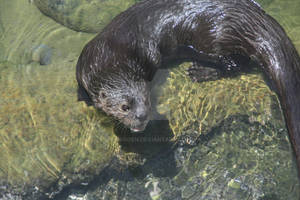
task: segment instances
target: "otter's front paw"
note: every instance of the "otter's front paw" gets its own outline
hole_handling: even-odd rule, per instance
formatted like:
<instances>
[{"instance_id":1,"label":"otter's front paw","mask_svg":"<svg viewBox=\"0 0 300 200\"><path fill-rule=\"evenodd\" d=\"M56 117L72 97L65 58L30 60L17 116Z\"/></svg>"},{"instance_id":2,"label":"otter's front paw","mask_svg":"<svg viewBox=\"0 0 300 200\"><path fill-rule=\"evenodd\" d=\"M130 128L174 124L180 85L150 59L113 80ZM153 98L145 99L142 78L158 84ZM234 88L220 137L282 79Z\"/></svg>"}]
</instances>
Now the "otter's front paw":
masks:
<instances>
[{"instance_id":1,"label":"otter's front paw","mask_svg":"<svg viewBox=\"0 0 300 200\"><path fill-rule=\"evenodd\" d=\"M197 82L212 81L216 80L220 78L220 72L214 68L204 67L198 63L194 62L192 66L187 70L187 75L190 77L193 82Z\"/></svg>"},{"instance_id":2,"label":"otter's front paw","mask_svg":"<svg viewBox=\"0 0 300 200\"><path fill-rule=\"evenodd\" d=\"M230 71L235 72L240 70L240 69L238 65L231 57L219 55L219 64L222 66L221 69L224 69L225 72L232 72Z\"/></svg>"}]
</instances>

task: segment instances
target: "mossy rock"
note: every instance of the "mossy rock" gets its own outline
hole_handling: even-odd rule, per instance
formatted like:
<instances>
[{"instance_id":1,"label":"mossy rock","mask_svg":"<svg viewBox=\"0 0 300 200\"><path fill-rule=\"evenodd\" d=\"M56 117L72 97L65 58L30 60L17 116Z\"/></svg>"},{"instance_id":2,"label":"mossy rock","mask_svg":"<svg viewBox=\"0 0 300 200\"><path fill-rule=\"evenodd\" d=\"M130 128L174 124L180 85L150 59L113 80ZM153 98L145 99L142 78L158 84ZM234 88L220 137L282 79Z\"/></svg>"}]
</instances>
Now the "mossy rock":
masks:
<instances>
[{"instance_id":1,"label":"mossy rock","mask_svg":"<svg viewBox=\"0 0 300 200\"><path fill-rule=\"evenodd\" d=\"M280 110L275 108L279 108L277 97L269 88L265 83L261 73L258 71L248 74L242 74L236 77L224 78L218 80L199 83L195 83L186 75L185 71L192 63L184 63L178 68L172 69L169 76L166 81L158 99L158 103L157 110L162 114L166 115L169 120L170 125L176 137L184 133L197 132L199 135L208 133L212 127L216 126L223 120L232 115L241 114L248 115L252 121L257 121L264 124L270 121L274 124L283 124L283 118Z\"/></svg>"},{"instance_id":2,"label":"mossy rock","mask_svg":"<svg viewBox=\"0 0 300 200\"><path fill-rule=\"evenodd\" d=\"M196 200L219 199L220 195L224 199L243 199L260 200L264 199L293 200L298 200L300 195L298 178L296 165L292 158L293 154L288 137L287 131L284 125L277 128L268 123L264 125L257 122L251 122L246 114L231 116L224 120L209 133L210 136L200 137L199 142L196 146L192 147L185 146L176 148L171 151L164 151L145 165L134 168L130 167L120 173L116 172L116 170L103 172L102 177L106 177L105 182L99 178L97 182L94 182L93 189L80 194L80 191L70 191L70 195L79 197L85 196L87 200L100 199L108 199L116 196L120 199L187 199Z\"/></svg>"},{"instance_id":3,"label":"mossy rock","mask_svg":"<svg viewBox=\"0 0 300 200\"><path fill-rule=\"evenodd\" d=\"M137 2L137 0L34 0L35 5L41 10L41 12L50 17L54 20L63 25L77 31L93 33L97 33L107 24L118 14Z\"/></svg>"},{"instance_id":4,"label":"mossy rock","mask_svg":"<svg viewBox=\"0 0 300 200\"><path fill-rule=\"evenodd\" d=\"M270 123L263 125L257 122L251 122L247 115L236 115L228 118L221 122L219 126L213 128L208 137L201 137L199 145L190 152L183 168L174 179L175 186L183 188L194 186L193 193L190 193L191 197L200 197L196 199L217 199L219 195L227 199L254 199L258 200L271 194L277 197L276 199L298 199L300 194L298 189L299 187L296 164L293 160L293 152L288 138L288 134L284 125L276 128ZM186 198L190 200L196 198Z\"/></svg>"},{"instance_id":5,"label":"mossy rock","mask_svg":"<svg viewBox=\"0 0 300 200\"><path fill-rule=\"evenodd\" d=\"M24 194L30 197L34 194L40 193L53 192L58 188L77 181L89 180L107 166L118 150L117 138L113 133L109 118L93 109L88 107L83 102L77 102L75 74L73 70L74 64L67 61L44 66L40 66L37 62L30 65L16 65L6 62L0 64L0 91L1 95L0 104L0 173L1 187L9 188L3 191L18 194ZM53 187L55 183L59 185ZM0 199L2 193L0 189Z\"/></svg>"}]
</instances>

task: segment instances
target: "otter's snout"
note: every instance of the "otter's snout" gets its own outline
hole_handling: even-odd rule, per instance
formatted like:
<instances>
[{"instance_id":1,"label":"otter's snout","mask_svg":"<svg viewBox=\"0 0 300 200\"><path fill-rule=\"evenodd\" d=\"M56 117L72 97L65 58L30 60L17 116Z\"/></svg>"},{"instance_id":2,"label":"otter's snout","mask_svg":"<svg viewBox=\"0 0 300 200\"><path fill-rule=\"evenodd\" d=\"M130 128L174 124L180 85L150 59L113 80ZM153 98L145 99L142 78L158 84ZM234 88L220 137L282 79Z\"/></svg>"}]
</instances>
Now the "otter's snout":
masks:
<instances>
[{"instance_id":1,"label":"otter's snout","mask_svg":"<svg viewBox=\"0 0 300 200\"><path fill-rule=\"evenodd\" d=\"M148 120L150 112L150 107L145 104L147 103L142 102L144 103L140 103L139 101L139 105L138 103L135 110L135 117L138 121L143 122Z\"/></svg>"},{"instance_id":2,"label":"otter's snout","mask_svg":"<svg viewBox=\"0 0 300 200\"><path fill-rule=\"evenodd\" d=\"M145 111L144 113L140 113L136 115L136 117L139 121L143 121L147 120L148 116L148 115Z\"/></svg>"},{"instance_id":3,"label":"otter's snout","mask_svg":"<svg viewBox=\"0 0 300 200\"><path fill-rule=\"evenodd\" d=\"M149 121L149 113L147 109L137 109L135 115L135 122L132 124L131 129L132 131L137 132L143 131L146 127Z\"/></svg>"}]
</instances>

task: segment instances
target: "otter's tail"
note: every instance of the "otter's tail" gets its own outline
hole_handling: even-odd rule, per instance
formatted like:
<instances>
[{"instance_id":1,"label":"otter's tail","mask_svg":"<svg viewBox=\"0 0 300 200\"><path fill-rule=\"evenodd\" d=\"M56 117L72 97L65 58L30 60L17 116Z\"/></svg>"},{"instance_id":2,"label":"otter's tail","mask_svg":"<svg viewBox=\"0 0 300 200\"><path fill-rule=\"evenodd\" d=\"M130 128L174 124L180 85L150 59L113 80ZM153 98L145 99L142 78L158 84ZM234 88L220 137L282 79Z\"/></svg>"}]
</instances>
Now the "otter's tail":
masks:
<instances>
[{"instance_id":1,"label":"otter's tail","mask_svg":"<svg viewBox=\"0 0 300 200\"><path fill-rule=\"evenodd\" d=\"M274 19L267 15L267 21L264 26L267 27L267 32L263 32L261 40L256 48L259 50L256 56L261 63L268 78L275 89L280 101L281 107L283 111L289 134L290 141L296 156L298 168L298 174L300 177L300 57L291 41L281 27Z\"/></svg>"},{"instance_id":2,"label":"otter's tail","mask_svg":"<svg viewBox=\"0 0 300 200\"><path fill-rule=\"evenodd\" d=\"M291 41L281 26L272 17L268 15L256 5L254 5L248 0L247 7L241 2L235 4L235 8L229 5L227 9L227 15L221 18L219 33L217 33L216 45L220 54L225 54L229 52L240 52L254 58L263 68L265 74L274 88L279 98L284 115L289 134L290 141L296 156L299 176L300 176L300 57Z\"/></svg>"},{"instance_id":3,"label":"otter's tail","mask_svg":"<svg viewBox=\"0 0 300 200\"><path fill-rule=\"evenodd\" d=\"M251 44L255 49L255 53L252 54L262 66L267 77L278 95L285 119L289 134L289 138L296 156L298 168L298 174L300 177L300 57L291 41L283 29L273 18L268 15L264 15L264 19L257 23L255 39Z\"/></svg>"}]
</instances>

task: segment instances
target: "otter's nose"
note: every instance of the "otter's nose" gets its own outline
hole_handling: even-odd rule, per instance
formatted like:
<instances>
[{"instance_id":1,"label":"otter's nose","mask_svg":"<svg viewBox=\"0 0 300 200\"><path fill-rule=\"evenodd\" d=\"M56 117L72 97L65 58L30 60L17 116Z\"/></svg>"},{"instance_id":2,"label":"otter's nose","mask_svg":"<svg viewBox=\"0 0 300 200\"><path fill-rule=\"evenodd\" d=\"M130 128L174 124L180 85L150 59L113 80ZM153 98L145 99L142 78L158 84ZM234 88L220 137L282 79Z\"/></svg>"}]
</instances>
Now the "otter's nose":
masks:
<instances>
[{"instance_id":1,"label":"otter's nose","mask_svg":"<svg viewBox=\"0 0 300 200\"><path fill-rule=\"evenodd\" d=\"M136 115L136 118L141 121L145 121L147 118L147 113L140 113Z\"/></svg>"}]
</instances>

